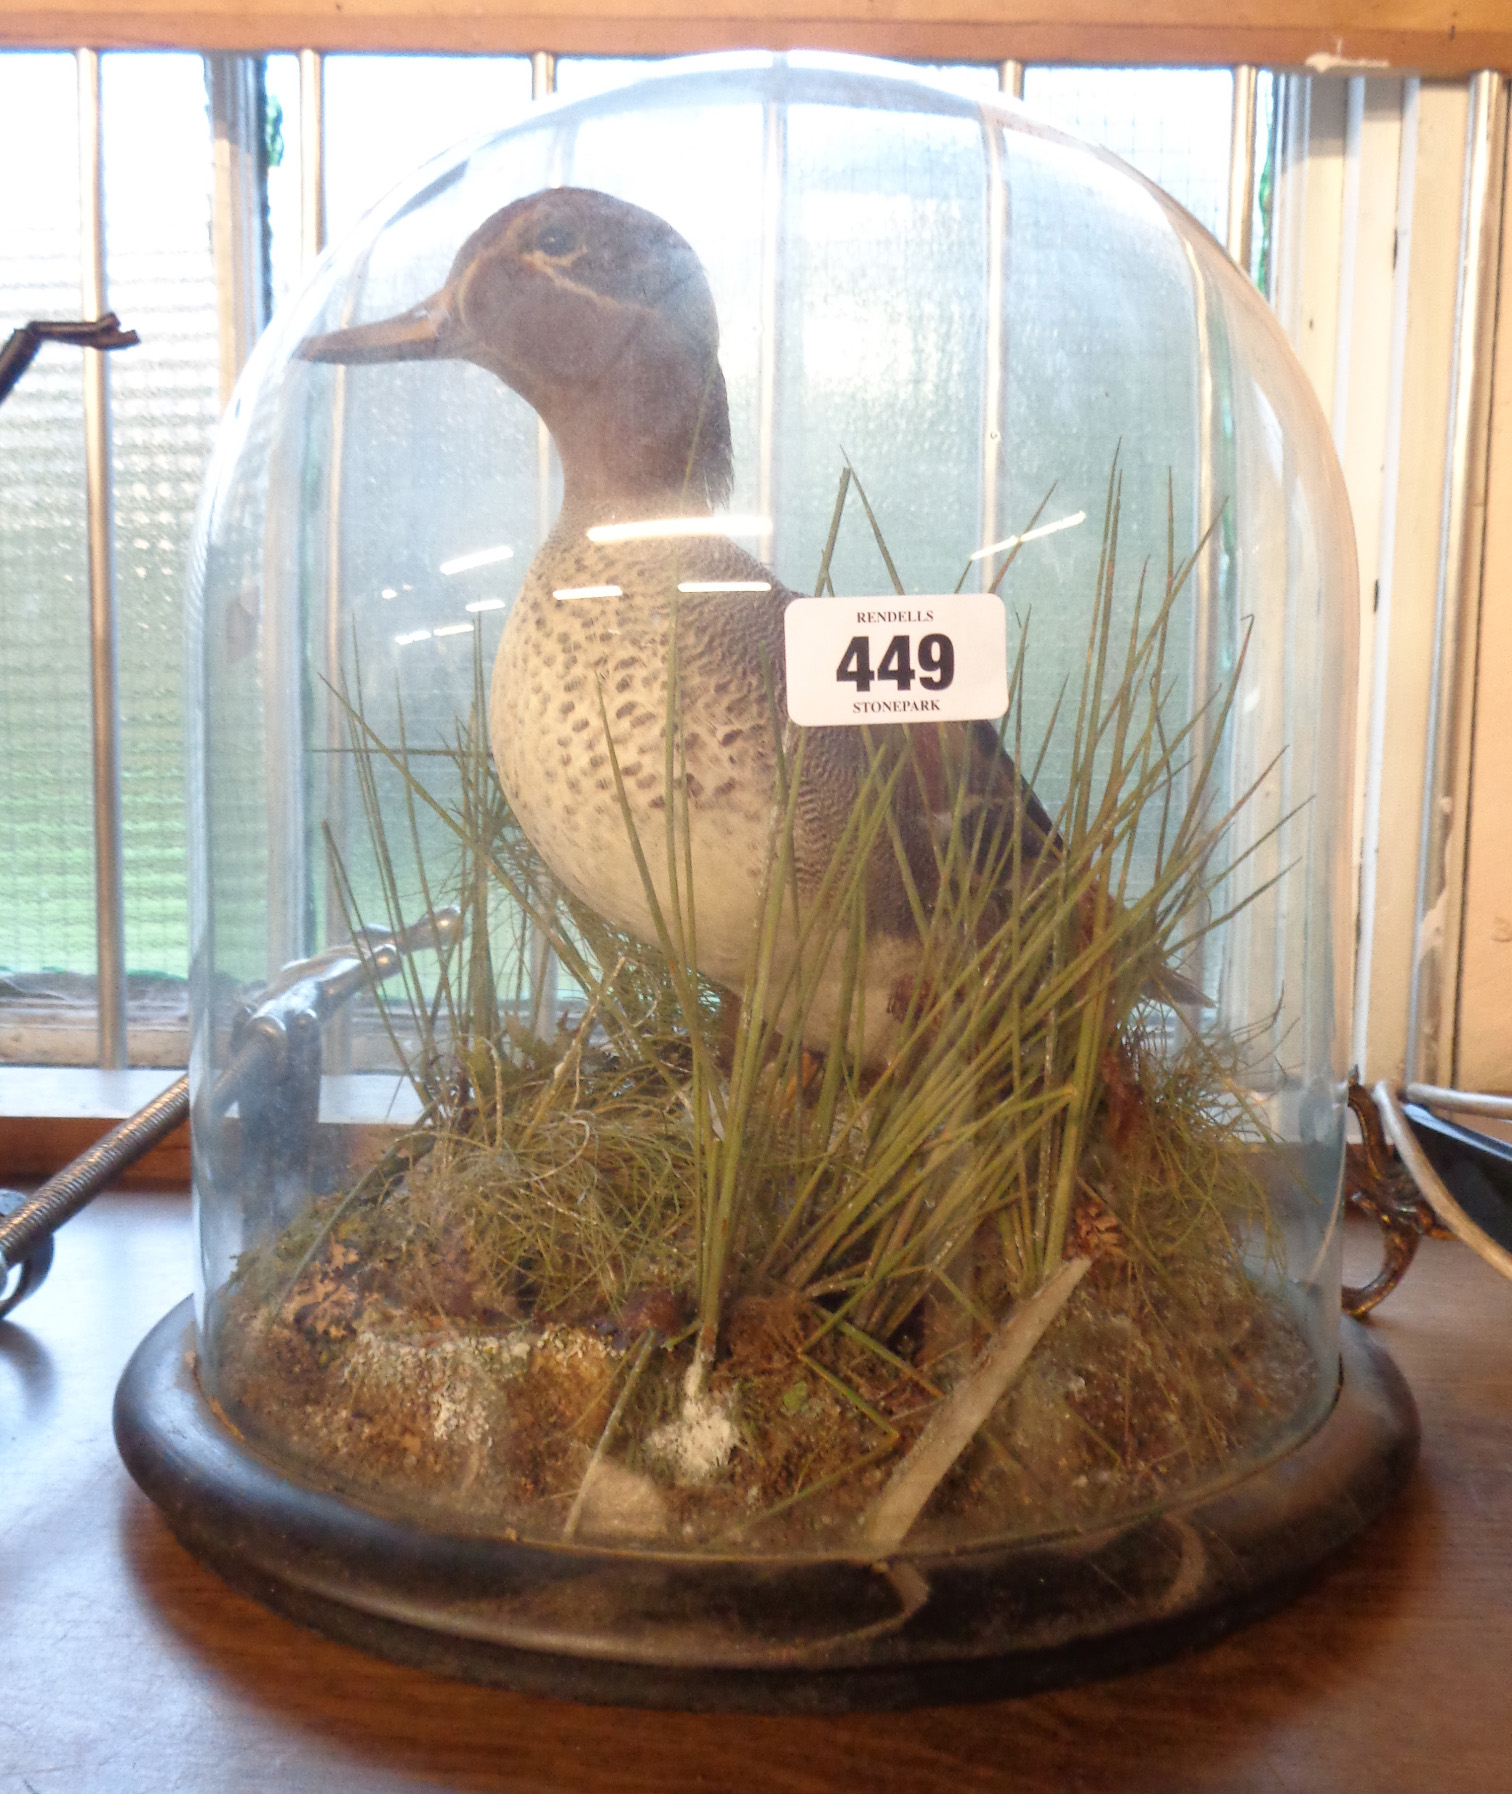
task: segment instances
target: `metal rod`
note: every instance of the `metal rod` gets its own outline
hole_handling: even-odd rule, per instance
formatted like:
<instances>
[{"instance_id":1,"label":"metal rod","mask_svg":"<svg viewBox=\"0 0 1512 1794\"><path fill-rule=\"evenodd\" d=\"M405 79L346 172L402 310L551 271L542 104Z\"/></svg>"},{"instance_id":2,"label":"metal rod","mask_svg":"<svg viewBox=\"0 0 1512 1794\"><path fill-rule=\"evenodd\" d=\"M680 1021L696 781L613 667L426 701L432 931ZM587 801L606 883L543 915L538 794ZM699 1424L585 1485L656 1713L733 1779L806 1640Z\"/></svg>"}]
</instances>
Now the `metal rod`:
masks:
<instances>
[{"instance_id":1,"label":"metal rod","mask_svg":"<svg viewBox=\"0 0 1512 1794\"><path fill-rule=\"evenodd\" d=\"M998 63L999 90L1016 100L1022 101L1024 97L1024 86L1025 66L1022 61L1009 59Z\"/></svg>"},{"instance_id":2,"label":"metal rod","mask_svg":"<svg viewBox=\"0 0 1512 1794\"><path fill-rule=\"evenodd\" d=\"M264 152L259 137L260 112L258 90L262 77L260 58L233 53L207 53L204 60L212 130L214 167L211 236L216 272L220 357L220 396L222 408L230 402L236 381L266 321L263 215L265 207Z\"/></svg>"},{"instance_id":3,"label":"metal rod","mask_svg":"<svg viewBox=\"0 0 1512 1794\"><path fill-rule=\"evenodd\" d=\"M27 370L43 344L48 341L105 350L135 346L140 340L135 330L124 330L113 311L91 320L31 320L12 331L0 348L0 404L4 401Z\"/></svg>"},{"instance_id":4,"label":"metal rod","mask_svg":"<svg viewBox=\"0 0 1512 1794\"><path fill-rule=\"evenodd\" d=\"M347 855L347 793L346 714L334 694L344 689L342 662L345 623L343 565L345 443L348 397L347 366L335 367L331 402L325 557L325 676L330 686L324 695L326 748L324 822L339 853ZM336 867L329 853L325 855L324 941L331 945L350 933ZM332 1023L326 1044L326 1062L329 1070L344 1072L350 1068L351 1048L350 1018L344 1009ZM341 320L344 327L353 315L362 283L361 273L350 282Z\"/></svg>"},{"instance_id":5,"label":"metal rod","mask_svg":"<svg viewBox=\"0 0 1512 1794\"><path fill-rule=\"evenodd\" d=\"M265 521L262 650L264 674L275 696L268 706L264 765L270 851L267 960L270 975L280 966L310 952L310 902L313 874L308 861L306 712L298 697L304 676L305 626L313 601L298 582L302 576L282 571L306 565L305 531L314 527L302 507L292 517L269 505ZM301 261L306 274L324 247L324 183L323 56L304 49L300 53L299 155L301 188ZM277 464L283 456L297 453L292 444L275 440L273 488L287 475ZM339 477L339 457L335 459L333 477Z\"/></svg>"},{"instance_id":6,"label":"metal rod","mask_svg":"<svg viewBox=\"0 0 1512 1794\"><path fill-rule=\"evenodd\" d=\"M543 540L551 528L552 444L549 432L544 422L537 417L537 517L538 537ZM538 103L553 96L556 89L556 56L549 51L537 51L531 57L532 101Z\"/></svg>"},{"instance_id":7,"label":"metal rod","mask_svg":"<svg viewBox=\"0 0 1512 1794\"><path fill-rule=\"evenodd\" d=\"M308 559L304 537L314 526L302 507L269 504L265 511L262 548L261 662L268 691L263 767L268 846L266 975L308 952L306 904L308 877L305 770L305 715L302 701L305 600L298 583ZM269 489L277 493L296 480L303 444L292 431L275 434L270 456Z\"/></svg>"},{"instance_id":8,"label":"metal rod","mask_svg":"<svg viewBox=\"0 0 1512 1794\"><path fill-rule=\"evenodd\" d=\"M1255 137L1258 72L1254 65L1240 64L1233 67L1233 100L1226 247L1231 257L1247 275L1250 271L1252 252L1252 229L1255 187Z\"/></svg>"},{"instance_id":9,"label":"metal rod","mask_svg":"<svg viewBox=\"0 0 1512 1794\"><path fill-rule=\"evenodd\" d=\"M1213 531L1192 569L1193 598L1189 672L1189 700L1192 712L1191 765L1200 766L1209 754L1212 730L1211 697L1214 688L1218 646L1223 634L1218 608L1221 598L1218 575L1219 534L1216 528L1215 421L1217 407L1213 363L1212 327L1208 287L1191 243L1183 238L1182 246L1190 273L1196 341L1198 472L1193 538L1200 542L1204 531ZM1200 990L1216 983L1212 961L1217 946L1206 926L1212 914L1211 898L1199 897L1194 913L1195 940L1183 971ZM1200 1014L1183 1008L1182 1015L1195 1034L1201 1023Z\"/></svg>"},{"instance_id":10,"label":"metal rod","mask_svg":"<svg viewBox=\"0 0 1512 1794\"><path fill-rule=\"evenodd\" d=\"M1347 80L1343 151L1342 227L1339 234L1339 280L1333 393L1330 412L1334 445L1341 464L1345 464L1348 450L1349 401L1354 364L1353 347L1359 255L1367 80L1356 75Z\"/></svg>"},{"instance_id":11,"label":"metal rod","mask_svg":"<svg viewBox=\"0 0 1512 1794\"><path fill-rule=\"evenodd\" d=\"M558 1028L559 996L558 959L550 943L550 936L537 920L532 919L530 931L530 1001L529 1030L536 1037L549 1043L556 1039Z\"/></svg>"},{"instance_id":12,"label":"metal rod","mask_svg":"<svg viewBox=\"0 0 1512 1794\"><path fill-rule=\"evenodd\" d=\"M324 603L325 678L330 684L325 696L325 806L323 822L339 852L347 854L349 746L345 711L334 695L346 689L342 653L350 643L350 619L344 596L345 490L345 447L350 396L347 365L336 365L333 372L326 493ZM350 931L336 865L326 853L323 939L329 947L345 939ZM351 1068L351 1020L348 1010L336 1011L326 1030L324 1063L329 1071L343 1072ZM347 279L338 326L350 327L360 302L374 247L370 242ZM304 826L302 802L296 809L302 843Z\"/></svg>"},{"instance_id":13,"label":"metal rod","mask_svg":"<svg viewBox=\"0 0 1512 1794\"><path fill-rule=\"evenodd\" d=\"M105 1187L189 1117L189 1080L185 1074L139 1111L118 1125L57 1174L42 1184L22 1206L0 1224L0 1284L7 1269L20 1264L39 1243L84 1207Z\"/></svg>"},{"instance_id":14,"label":"metal rod","mask_svg":"<svg viewBox=\"0 0 1512 1794\"><path fill-rule=\"evenodd\" d=\"M1410 1102L1460 1113L1467 1113L1512 1120L1512 1097L1460 1090L1436 1085L1412 1083L1406 1087L1406 1096Z\"/></svg>"},{"instance_id":15,"label":"metal rod","mask_svg":"<svg viewBox=\"0 0 1512 1794\"><path fill-rule=\"evenodd\" d=\"M326 243L324 91L324 55L310 48L299 51L300 87L301 246L303 266L307 270L324 250Z\"/></svg>"},{"instance_id":16,"label":"metal rod","mask_svg":"<svg viewBox=\"0 0 1512 1794\"><path fill-rule=\"evenodd\" d=\"M1194 545L1212 530L1193 567L1188 687L1192 719L1191 765L1201 765L1211 750L1212 719L1210 702L1230 610L1220 557L1221 537L1216 526L1221 486L1215 466L1223 436L1220 421L1223 402L1218 392L1214 361L1214 322L1208 285L1192 243L1183 234L1182 247L1190 276L1195 337L1194 371L1196 384L1197 474L1192 533ZM1210 897L1198 899L1194 942L1181 970L1200 989L1219 988L1221 963L1231 949L1206 930L1212 911ZM1236 203L1248 208L1253 170L1254 71L1250 69L1250 110L1242 120L1237 97L1231 141L1230 193L1230 232ZM1178 1011L1195 1036L1202 1026L1201 1011L1185 1006ZM1250 948L1245 975L1237 981L1241 990L1253 974L1255 954ZM1226 345L1220 313L1218 324L1226 371ZM1236 96L1241 89L1243 70L1234 70ZM1235 202L1236 185L1244 197ZM1225 998L1232 1001L1233 991L1225 990Z\"/></svg>"},{"instance_id":17,"label":"metal rod","mask_svg":"<svg viewBox=\"0 0 1512 1794\"><path fill-rule=\"evenodd\" d=\"M757 557L770 566L775 563L777 546L775 473L777 448L776 433L781 292L782 282L782 214L785 178L785 106L772 100L765 106L762 182L758 397L758 514L770 524L757 543Z\"/></svg>"},{"instance_id":18,"label":"metal rod","mask_svg":"<svg viewBox=\"0 0 1512 1794\"><path fill-rule=\"evenodd\" d=\"M1497 139L1501 77L1496 71L1480 71L1470 81L1450 397L1451 406L1444 477L1430 681L1426 760L1422 794L1404 1081L1429 1083L1445 1070L1444 1055L1452 1043L1458 951L1458 921L1446 913L1454 892L1448 855L1465 822L1455 801L1460 699L1467 654L1473 655L1480 580L1485 498L1488 366L1495 299L1490 287L1497 254L1495 191L1501 173Z\"/></svg>"},{"instance_id":19,"label":"metal rod","mask_svg":"<svg viewBox=\"0 0 1512 1794\"><path fill-rule=\"evenodd\" d=\"M104 351L85 348L83 371L90 613L99 1063L105 1070L125 1067L127 1054L117 612L113 570L113 518L110 479L109 367ZM77 52L81 239L81 305L86 318L99 318L107 309L103 150L99 52L82 48Z\"/></svg>"},{"instance_id":20,"label":"metal rod","mask_svg":"<svg viewBox=\"0 0 1512 1794\"><path fill-rule=\"evenodd\" d=\"M349 753L345 711L334 695L346 689L342 651L350 644L348 611L344 601L345 449L349 402L348 367L338 364L333 371L326 492L324 602L325 679L330 683L325 698L325 808L323 822L339 852L347 853ZM346 938L349 929L337 867L326 854L323 940L329 947ZM341 1072L350 1069L351 1030L349 1013L343 1009L332 1016L325 1042L326 1069ZM360 302L374 247L370 242L347 279L338 322L341 328L350 327ZM303 803L294 808L301 840L300 857L303 864Z\"/></svg>"},{"instance_id":21,"label":"metal rod","mask_svg":"<svg viewBox=\"0 0 1512 1794\"><path fill-rule=\"evenodd\" d=\"M535 1036L547 1041L555 1040L557 1024L558 985L558 963L547 932L534 918L530 924L528 966L530 997L529 1029ZM537 519L539 539L544 541L552 526L553 444L546 423L537 417ZM538 103L550 98L556 92L556 55L550 51L536 51L531 56L532 101ZM560 182L560 142L555 146L553 182Z\"/></svg>"},{"instance_id":22,"label":"metal rod","mask_svg":"<svg viewBox=\"0 0 1512 1794\"><path fill-rule=\"evenodd\" d=\"M987 171L987 220L984 366L981 468L981 545L992 543L1001 535L998 503L1004 414L1004 263L1007 239L1007 191L1003 168L1004 136L1002 124L990 107L983 110ZM980 563L982 591L991 591L1000 566L996 556L986 554Z\"/></svg>"},{"instance_id":23,"label":"metal rod","mask_svg":"<svg viewBox=\"0 0 1512 1794\"><path fill-rule=\"evenodd\" d=\"M1429 1205L1438 1221L1505 1276L1512 1277L1512 1254L1492 1239L1464 1211L1438 1175L1418 1141L1389 1084L1380 1080L1371 1090L1385 1131L1423 1200Z\"/></svg>"}]
</instances>

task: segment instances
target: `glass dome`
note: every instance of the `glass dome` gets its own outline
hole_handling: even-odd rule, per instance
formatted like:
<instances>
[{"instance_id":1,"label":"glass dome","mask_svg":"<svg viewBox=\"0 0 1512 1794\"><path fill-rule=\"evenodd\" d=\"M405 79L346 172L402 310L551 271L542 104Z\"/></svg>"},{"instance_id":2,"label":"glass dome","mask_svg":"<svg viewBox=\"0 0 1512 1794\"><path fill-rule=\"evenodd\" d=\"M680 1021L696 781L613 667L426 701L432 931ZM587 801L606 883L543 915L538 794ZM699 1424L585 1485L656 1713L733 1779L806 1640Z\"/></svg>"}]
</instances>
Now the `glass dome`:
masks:
<instances>
[{"instance_id":1,"label":"glass dome","mask_svg":"<svg viewBox=\"0 0 1512 1794\"><path fill-rule=\"evenodd\" d=\"M201 1377L226 1416L287 1473L426 1527L617 1553L876 1556L1100 1531L1233 1481L1314 1430L1338 1387L1337 1203L1344 1146L1348 808L1356 575L1347 500L1323 416L1269 309L1206 231L1136 173L1025 113L856 66L758 56L683 65L600 98L551 106L426 168L333 250L257 351L228 417L202 514L193 590L193 1052Z\"/></svg>"}]
</instances>

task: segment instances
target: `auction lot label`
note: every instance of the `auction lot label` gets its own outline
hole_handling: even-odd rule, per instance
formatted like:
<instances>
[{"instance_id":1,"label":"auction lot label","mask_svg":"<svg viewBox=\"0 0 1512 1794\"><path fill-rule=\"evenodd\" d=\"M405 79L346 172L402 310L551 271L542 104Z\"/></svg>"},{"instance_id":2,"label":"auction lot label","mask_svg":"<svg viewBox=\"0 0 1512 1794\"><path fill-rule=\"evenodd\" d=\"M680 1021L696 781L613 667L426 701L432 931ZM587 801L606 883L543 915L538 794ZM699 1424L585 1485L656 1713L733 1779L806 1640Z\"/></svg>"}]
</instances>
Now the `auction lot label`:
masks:
<instances>
[{"instance_id":1,"label":"auction lot label","mask_svg":"<svg viewBox=\"0 0 1512 1794\"><path fill-rule=\"evenodd\" d=\"M1005 606L995 594L961 594L917 597L805 598L792 601L785 614L787 704L791 721L804 727L919 721L965 721L1000 718L1009 706Z\"/></svg>"}]
</instances>

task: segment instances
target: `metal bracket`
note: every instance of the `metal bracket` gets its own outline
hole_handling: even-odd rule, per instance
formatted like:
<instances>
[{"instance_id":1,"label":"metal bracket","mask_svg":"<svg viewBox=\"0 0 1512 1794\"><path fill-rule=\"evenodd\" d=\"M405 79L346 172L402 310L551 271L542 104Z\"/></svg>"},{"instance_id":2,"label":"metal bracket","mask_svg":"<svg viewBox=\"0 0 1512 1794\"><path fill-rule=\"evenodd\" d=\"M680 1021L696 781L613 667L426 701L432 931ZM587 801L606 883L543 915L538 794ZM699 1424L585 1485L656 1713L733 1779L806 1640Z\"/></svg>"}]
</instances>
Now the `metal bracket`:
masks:
<instances>
[{"instance_id":1,"label":"metal bracket","mask_svg":"<svg viewBox=\"0 0 1512 1794\"><path fill-rule=\"evenodd\" d=\"M7 1314L43 1283L51 1267L54 1251L52 1234L48 1233L30 1247L29 1252L13 1261L0 1259L0 1319ZM0 1188L0 1221L7 1221L31 1199L23 1193Z\"/></svg>"},{"instance_id":2,"label":"metal bracket","mask_svg":"<svg viewBox=\"0 0 1512 1794\"><path fill-rule=\"evenodd\" d=\"M134 346L140 341L137 331L122 328L115 312L106 312L97 319L81 321L32 320L13 331L0 349L0 404L4 401L29 366L44 342L53 341L106 351Z\"/></svg>"},{"instance_id":3,"label":"metal bracket","mask_svg":"<svg viewBox=\"0 0 1512 1794\"><path fill-rule=\"evenodd\" d=\"M1347 1099L1361 1126L1363 1145L1346 1148L1345 1187L1348 1206L1374 1220L1382 1230L1384 1261L1381 1271L1369 1282L1360 1286L1344 1285L1341 1296L1344 1312L1358 1320L1373 1310L1402 1281L1424 1236L1453 1237L1440 1225L1409 1171L1394 1155L1386 1135L1375 1097L1353 1078L1348 1085Z\"/></svg>"},{"instance_id":4,"label":"metal bracket","mask_svg":"<svg viewBox=\"0 0 1512 1794\"><path fill-rule=\"evenodd\" d=\"M396 934L371 933L352 943L287 967L242 1022L233 1059L209 1093L210 1113L220 1119L235 1100L250 1108L273 1145L264 1149L282 1167L306 1153L318 1106L320 1026L364 985L377 985L397 971L405 954L429 948L445 954L462 938L462 915L455 906L446 906ZM189 1080L184 1075L29 1195L0 1189L0 1317L41 1286L52 1264L54 1232L190 1115ZM295 1109L279 1107L279 1096L297 1098Z\"/></svg>"},{"instance_id":5,"label":"metal bracket","mask_svg":"<svg viewBox=\"0 0 1512 1794\"><path fill-rule=\"evenodd\" d=\"M258 1221L288 1222L307 1198L311 1147L318 1119L322 1063L322 1027L361 987L380 984L398 970L405 955L430 948L445 956L462 939L462 911L453 905L436 910L398 933L370 932L345 945L285 967L252 1010L242 1012L231 1032L231 1062L209 1093L206 1136L236 1102L245 1140L242 1174Z\"/></svg>"}]
</instances>

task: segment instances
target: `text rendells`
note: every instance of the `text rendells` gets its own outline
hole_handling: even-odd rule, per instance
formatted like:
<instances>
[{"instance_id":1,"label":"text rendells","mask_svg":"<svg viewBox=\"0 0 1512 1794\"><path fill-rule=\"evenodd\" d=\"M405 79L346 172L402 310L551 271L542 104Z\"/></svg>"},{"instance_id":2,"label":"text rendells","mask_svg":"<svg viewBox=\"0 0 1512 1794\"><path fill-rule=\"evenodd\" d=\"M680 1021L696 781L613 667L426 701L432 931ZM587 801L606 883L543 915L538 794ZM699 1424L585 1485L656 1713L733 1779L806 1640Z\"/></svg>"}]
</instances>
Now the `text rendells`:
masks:
<instances>
[{"instance_id":1,"label":"text rendells","mask_svg":"<svg viewBox=\"0 0 1512 1794\"><path fill-rule=\"evenodd\" d=\"M1008 705L1005 609L1001 599L991 594L952 594L914 598L806 598L793 601L785 612L787 702L791 721L802 726L829 726L915 720L965 721L1001 718Z\"/></svg>"}]
</instances>

